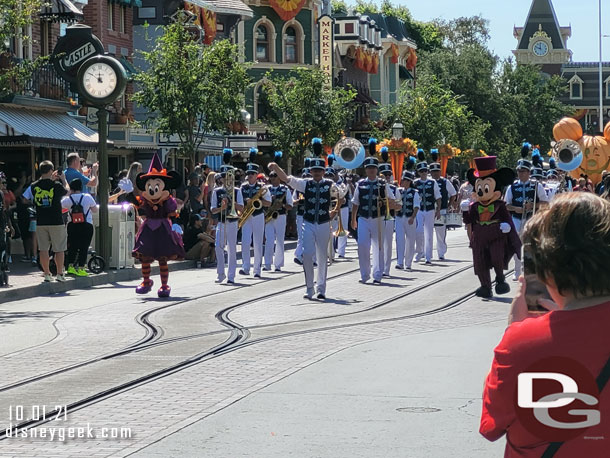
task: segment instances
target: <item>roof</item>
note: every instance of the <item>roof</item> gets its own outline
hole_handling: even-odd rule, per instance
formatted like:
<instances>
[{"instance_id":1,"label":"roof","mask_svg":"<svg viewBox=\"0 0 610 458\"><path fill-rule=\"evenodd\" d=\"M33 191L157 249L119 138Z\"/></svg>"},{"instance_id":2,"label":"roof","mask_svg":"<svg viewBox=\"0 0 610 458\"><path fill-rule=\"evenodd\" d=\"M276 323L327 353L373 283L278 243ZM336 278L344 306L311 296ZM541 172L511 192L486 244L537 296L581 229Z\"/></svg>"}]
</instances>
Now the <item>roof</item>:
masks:
<instances>
[{"instance_id":1,"label":"roof","mask_svg":"<svg viewBox=\"0 0 610 458\"><path fill-rule=\"evenodd\" d=\"M69 0L52 0L46 3L41 9L40 16L42 19L54 22L72 22L84 19L83 13Z\"/></svg>"},{"instance_id":2,"label":"roof","mask_svg":"<svg viewBox=\"0 0 610 458\"><path fill-rule=\"evenodd\" d=\"M252 9L241 0L186 0L190 3L218 14L236 15L248 18L254 17L254 13Z\"/></svg>"},{"instance_id":3,"label":"roof","mask_svg":"<svg viewBox=\"0 0 610 458\"><path fill-rule=\"evenodd\" d=\"M88 148L96 147L98 142L98 134L68 114L49 111L24 109L20 107L1 106L0 111L0 121L10 127L15 133L11 136L0 136L0 143L12 142L15 137L20 137L23 142L36 146Z\"/></svg>"},{"instance_id":4,"label":"roof","mask_svg":"<svg viewBox=\"0 0 610 458\"><path fill-rule=\"evenodd\" d=\"M560 27L551 0L533 0L525 25L523 33L518 49L528 49L529 45L529 40L540 28L550 37L554 49L565 49L565 45L560 32Z\"/></svg>"},{"instance_id":5,"label":"roof","mask_svg":"<svg viewBox=\"0 0 610 458\"><path fill-rule=\"evenodd\" d=\"M562 65L562 69L569 69L590 68L598 68L599 66L599 62L570 62ZM609 68L610 66L610 62L602 62L602 67L605 68Z\"/></svg>"}]
</instances>

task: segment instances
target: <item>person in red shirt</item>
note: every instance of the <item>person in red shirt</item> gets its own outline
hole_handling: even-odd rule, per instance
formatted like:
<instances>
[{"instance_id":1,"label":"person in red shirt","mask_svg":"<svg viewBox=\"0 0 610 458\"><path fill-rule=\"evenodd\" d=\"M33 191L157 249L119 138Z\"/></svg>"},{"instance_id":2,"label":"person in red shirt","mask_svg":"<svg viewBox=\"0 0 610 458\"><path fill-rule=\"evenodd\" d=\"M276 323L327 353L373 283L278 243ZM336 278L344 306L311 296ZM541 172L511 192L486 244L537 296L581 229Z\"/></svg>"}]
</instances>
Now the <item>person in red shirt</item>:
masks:
<instances>
[{"instance_id":1,"label":"person in red shirt","mask_svg":"<svg viewBox=\"0 0 610 458\"><path fill-rule=\"evenodd\" d=\"M607 331L610 320L610 270L607 263L610 258L610 202L590 193L567 193L559 196L530 220L524 232L524 244L531 246L535 275L546 287L551 299L539 299L538 303L551 311L545 314L529 312L526 302L526 281L520 276L520 290L513 302L508 326L501 341L494 351L494 359L484 386L480 433L492 442L506 435L505 457L552 457L561 458L610 456L610 386L603 387L602 375L610 376L610 336ZM579 397L565 396L558 407L538 405L532 407L527 403L544 403L552 400L544 397L561 392L577 392ZM573 427L587 421L591 426ZM533 373L548 373L544 377ZM532 375L536 380L527 382ZM557 379L563 377L564 385ZM570 377L575 384L568 384Z\"/></svg>"}]
</instances>

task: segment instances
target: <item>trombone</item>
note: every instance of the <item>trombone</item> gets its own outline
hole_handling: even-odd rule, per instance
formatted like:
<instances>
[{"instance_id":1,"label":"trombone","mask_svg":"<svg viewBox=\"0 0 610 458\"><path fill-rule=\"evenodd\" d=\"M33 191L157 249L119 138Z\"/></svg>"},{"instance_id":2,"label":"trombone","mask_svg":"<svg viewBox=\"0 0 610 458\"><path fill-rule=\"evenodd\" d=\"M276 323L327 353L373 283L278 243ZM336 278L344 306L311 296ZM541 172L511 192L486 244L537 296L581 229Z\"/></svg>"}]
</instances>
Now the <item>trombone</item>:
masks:
<instances>
[{"instance_id":1,"label":"trombone","mask_svg":"<svg viewBox=\"0 0 610 458\"><path fill-rule=\"evenodd\" d=\"M347 184L343 183L337 185L337 200L334 211L337 211L338 215L338 228L333 234L334 237L344 237L348 235L343 225L341 213L341 200L345 198L348 193L348 189Z\"/></svg>"}]
</instances>

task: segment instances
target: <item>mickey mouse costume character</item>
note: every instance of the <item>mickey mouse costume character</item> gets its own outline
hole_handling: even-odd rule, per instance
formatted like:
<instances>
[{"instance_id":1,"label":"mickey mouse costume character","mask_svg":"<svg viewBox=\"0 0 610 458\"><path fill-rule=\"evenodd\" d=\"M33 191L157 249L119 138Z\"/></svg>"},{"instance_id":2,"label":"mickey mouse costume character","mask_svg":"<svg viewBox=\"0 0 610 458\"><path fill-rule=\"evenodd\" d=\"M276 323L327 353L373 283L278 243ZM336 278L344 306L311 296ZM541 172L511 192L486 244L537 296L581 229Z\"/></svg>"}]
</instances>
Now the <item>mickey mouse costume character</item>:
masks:
<instances>
[{"instance_id":1,"label":"mickey mouse costume character","mask_svg":"<svg viewBox=\"0 0 610 458\"><path fill-rule=\"evenodd\" d=\"M476 291L477 296L487 298L492 296L490 269L494 269L496 276L495 294L504 294L509 292L510 288L505 280L504 269L508 269L508 263L514 254L520 257L521 243L510 214L507 209L504 201L500 200L502 195L502 189L514 181L514 172L509 168L496 169L496 156L475 158L476 169L470 169L467 173L467 179L473 185L475 201L470 204L468 211L464 213L464 221L467 227L473 253L474 270L480 281L481 286Z\"/></svg>"},{"instance_id":2,"label":"mickey mouse costume character","mask_svg":"<svg viewBox=\"0 0 610 458\"><path fill-rule=\"evenodd\" d=\"M145 294L151 291L154 282L150 279L151 262L158 261L160 267L161 285L158 291L158 297L170 297L171 288L168 284L169 271L167 263L168 260L182 259L186 256L180 235L173 231L170 218L177 214L177 202L170 194L170 190L179 186L181 179L180 175L173 171L168 172L162 165L159 157L155 153L148 172L139 174L136 179L136 185L141 192L137 198L139 214L146 218L138 231L132 255L141 261L143 282L136 288L136 294Z\"/></svg>"}]
</instances>

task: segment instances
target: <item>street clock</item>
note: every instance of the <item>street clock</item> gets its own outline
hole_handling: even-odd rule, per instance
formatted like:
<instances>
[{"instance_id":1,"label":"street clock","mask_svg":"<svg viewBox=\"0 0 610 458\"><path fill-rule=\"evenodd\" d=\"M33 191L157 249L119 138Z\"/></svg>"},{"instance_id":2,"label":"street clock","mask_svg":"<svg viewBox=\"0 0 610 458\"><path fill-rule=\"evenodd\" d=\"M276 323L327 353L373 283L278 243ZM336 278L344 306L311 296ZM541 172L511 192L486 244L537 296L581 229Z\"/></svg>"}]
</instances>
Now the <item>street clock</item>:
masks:
<instances>
[{"instance_id":1,"label":"street clock","mask_svg":"<svg viewBox=\"0 0 610 458\"><path fill-rule=\"evenodd\" d=\"M110 104L117 100L124 93L127 82L127 77L126 72L122 64L116 59L107 55L99 55L86 60L79 69L77 77L77 85L79 94L88 102L94 106L105 106Z\"/></svg>"}]
</instances>

